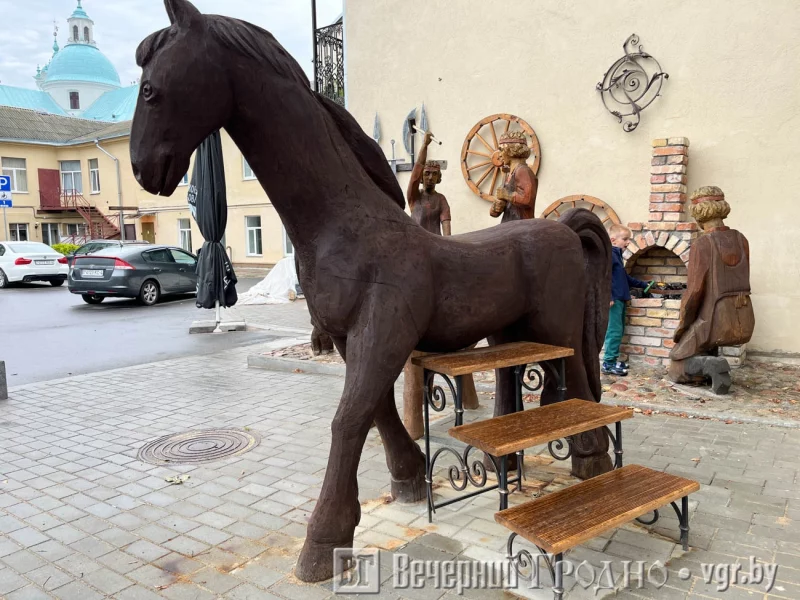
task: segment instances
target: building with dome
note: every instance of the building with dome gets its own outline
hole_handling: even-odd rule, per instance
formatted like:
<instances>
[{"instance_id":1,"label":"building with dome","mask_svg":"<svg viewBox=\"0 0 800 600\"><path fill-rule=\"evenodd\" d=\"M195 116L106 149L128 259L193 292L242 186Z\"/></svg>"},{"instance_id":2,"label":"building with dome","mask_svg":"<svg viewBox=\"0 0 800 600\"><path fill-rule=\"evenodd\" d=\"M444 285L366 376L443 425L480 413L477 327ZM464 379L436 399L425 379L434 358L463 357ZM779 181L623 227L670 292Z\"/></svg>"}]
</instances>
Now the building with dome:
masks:
<instances>
[{"instance_id":1,"label":"building with dome","mask_svg":"<svg viewBox=\"0 0 800 600\"><path fill-rule=\"evenodd\" d=\"M95 25L82 3L87 0L79 0L67 21L67 40L61 47L55 31L50 61L36 69L31 88L0 85L0 155L2 174L12 178L14 208L7 209L8 230L4 228L0 216L0 240L33 240L51 244L63 241L81 242L88 238L126 238L175 245L196 253L203 241L185 202L192 168L171 198L148 195L137 183L130 168L129 143L130 130L138 96L138 85L122 86L117 69L102 51L102 37L95 38ZM223 132L223 146L229 206L229 215L226 242L235 265L271 265L293 251L278 216L246 161L229 136ZM118 211L121 205L135 210Z\"/></svg>"}]
</instances>

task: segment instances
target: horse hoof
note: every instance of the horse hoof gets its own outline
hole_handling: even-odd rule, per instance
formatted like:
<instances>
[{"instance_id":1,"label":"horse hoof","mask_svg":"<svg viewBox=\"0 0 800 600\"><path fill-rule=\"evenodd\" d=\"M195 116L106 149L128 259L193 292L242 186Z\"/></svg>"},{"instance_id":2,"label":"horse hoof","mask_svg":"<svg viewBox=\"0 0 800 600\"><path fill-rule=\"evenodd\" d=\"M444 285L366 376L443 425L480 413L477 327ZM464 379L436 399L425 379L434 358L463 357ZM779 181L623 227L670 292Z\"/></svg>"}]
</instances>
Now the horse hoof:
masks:
<instances>
[{"instance_id":1,"label":"horse hoof","mask_svg":"<svg viewBox=\"0 0 800 600\"><path fill-rule=\"evenodd\" d=\"M393 499L401 503L413 503L421 501L426 498L426 486L423 473L419 471L416 476L410 479L402 480L396 480L392 477L391 484L391 494Z\"/></svg>"},{"instance_id":2,"label":"horse hoof","mask_svg":"<svg viewBox=\"0 0 800 600\"><path fill-rule=\"evenodd\" d=\"M574 455L572 457L572 467L571 474L576 477L583 480L587 480L613 470L613 466L611 458L609 454L601 454L597 455L591 455L583 457Z\"/></svg>"},{"instance_id":3,"label":"horse hoof","mask_svg":"<svg viewBox=\"0 0 800 600\"><path fill-rule=\"evenodd\" d=\"M338 548L352 550L352 541L341 543L318 543L307 537L298 559L294 572L296 577L303 582L314 583L328 580L342 572L342 563L336 564L334 560L334 549Z\"/></svg>"}]
</instances>

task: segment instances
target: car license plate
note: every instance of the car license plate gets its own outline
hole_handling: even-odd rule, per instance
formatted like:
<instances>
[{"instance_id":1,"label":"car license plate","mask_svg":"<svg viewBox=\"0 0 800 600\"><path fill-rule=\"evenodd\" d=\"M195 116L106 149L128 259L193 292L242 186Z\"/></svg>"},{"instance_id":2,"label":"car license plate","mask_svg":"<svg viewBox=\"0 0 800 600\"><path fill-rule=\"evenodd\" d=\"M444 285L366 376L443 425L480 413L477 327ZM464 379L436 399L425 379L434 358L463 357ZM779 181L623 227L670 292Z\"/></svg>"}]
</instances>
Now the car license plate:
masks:
<instances>
[{"instance_id":1,"label":"car license plate","mask_svg":"<svg viewBox=\"0 0 800 600\"><path fill-rule=\"evenodd\" d=\"M82 277L89 278L101 278L105 275L103 270L90 270L82 269L81 272Z\"/></svg>"},{"instance_id":2,"label":"car license plate","mask_svg":"<svg viewBox=\"0 0 800 600\"><path fill-rule=\"evenodd\" d=\"M54 261L52 260L35 260L35 264L38 265L54 265Z\"/></svg>"}]
</instances>

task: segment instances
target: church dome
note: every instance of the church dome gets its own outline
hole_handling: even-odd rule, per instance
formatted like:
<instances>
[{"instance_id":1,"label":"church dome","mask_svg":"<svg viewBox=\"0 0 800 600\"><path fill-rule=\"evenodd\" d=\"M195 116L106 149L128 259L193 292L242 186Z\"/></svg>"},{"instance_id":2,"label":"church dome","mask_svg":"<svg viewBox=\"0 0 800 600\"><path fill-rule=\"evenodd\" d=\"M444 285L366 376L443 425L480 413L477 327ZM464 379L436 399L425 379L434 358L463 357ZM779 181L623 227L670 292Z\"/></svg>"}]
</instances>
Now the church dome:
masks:
<instances>
[{"instance_id":1,"label":"church dome","mask_svg":"<svg viewBox=\"0 0 800 600\"><path fill-rule=\"evenodd\" d=\"M88 82L120 87L120 79L117 71L108 58L93 45L85 44L69 44L54 55L47 71L47 83L61 81Z\"/></svg>"}]
</instances>

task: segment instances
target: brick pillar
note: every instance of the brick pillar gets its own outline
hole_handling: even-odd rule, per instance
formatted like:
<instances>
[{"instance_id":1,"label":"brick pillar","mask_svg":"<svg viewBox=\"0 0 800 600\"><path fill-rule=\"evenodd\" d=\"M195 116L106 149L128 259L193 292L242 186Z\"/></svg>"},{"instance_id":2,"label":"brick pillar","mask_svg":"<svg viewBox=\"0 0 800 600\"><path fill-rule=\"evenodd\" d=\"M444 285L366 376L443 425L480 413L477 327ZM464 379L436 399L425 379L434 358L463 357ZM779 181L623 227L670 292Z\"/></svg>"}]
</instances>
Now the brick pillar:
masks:
<instances>
[{"instance_id":1,"label":"brick pillar","mask_svg":"<svg viewBox=\"0 0 800 600\"><path fill-rule=\"evenodd\" d=\"M649 210L649 221L654 222L662 221L669 222L682 222L686 220L684 208L687 198L687 173L689 140L683 137L657 139L652 142L653 148L651 166L651 188Z\"/></svg>"}]
</instances>

